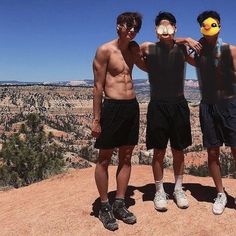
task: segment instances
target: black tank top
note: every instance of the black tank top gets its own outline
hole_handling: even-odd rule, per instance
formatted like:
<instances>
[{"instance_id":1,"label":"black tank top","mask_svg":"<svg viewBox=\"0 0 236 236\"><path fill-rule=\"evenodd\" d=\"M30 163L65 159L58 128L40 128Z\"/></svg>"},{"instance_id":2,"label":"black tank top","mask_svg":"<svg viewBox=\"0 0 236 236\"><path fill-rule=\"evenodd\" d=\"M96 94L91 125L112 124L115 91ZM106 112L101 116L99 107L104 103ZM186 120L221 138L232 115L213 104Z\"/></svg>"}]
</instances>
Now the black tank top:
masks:
<instances>
[{"instance_id":1,"label":"black tank top","mask_svg":"<svg viewBox=\"0 0 236 236\"><path fill-rule=\"evenodd\" d=\"M183 95L184 91L185 64L185 45L179 45L175 44L173 48L170 49L159 43L154 44L149 47L149 54L147 57L147 61L148 71L150 86L150 95L152 99L165 99L177 97Z\"/></svg>"},{"instance_id":2,"label":"black tank top","mask_svg":"<svg viewBox=\"0 0 236 236\"><path fill-rule=\"evenodd\" d=\"M200 89L203 101L210 104L215 103L220 100L226 98L233 97L236 93L236 78L234 72L233 59L230 50L229 45L225 44L220 47L220 53L219 58L216 58L215 53L215 48L203 48L200 55L195 55L195 59L197 66L197 74L199 82Z\"/></svg>"}]
</instances>

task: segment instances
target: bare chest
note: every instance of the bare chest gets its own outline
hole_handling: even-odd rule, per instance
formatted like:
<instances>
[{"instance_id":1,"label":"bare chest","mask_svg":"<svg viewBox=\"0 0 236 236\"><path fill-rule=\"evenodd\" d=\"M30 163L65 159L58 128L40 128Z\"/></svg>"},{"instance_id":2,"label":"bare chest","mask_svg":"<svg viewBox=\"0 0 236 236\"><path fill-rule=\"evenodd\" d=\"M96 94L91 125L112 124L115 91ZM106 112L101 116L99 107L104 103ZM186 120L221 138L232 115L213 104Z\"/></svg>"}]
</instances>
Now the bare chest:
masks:
<instances>
[{"instance_id":1,"label":"bare chest","mask_svg":"<svg viewBox=\"0 0 236 236\"><path fill-rule=\"evenodd\" d=\"M134 64L132 54L128 52L123 53L120 51L114 51L110 56L108 65L107 69L109 73L113 76L116 76L120 74L130 74L132 70Z\"/></svg>"}]
</instances>

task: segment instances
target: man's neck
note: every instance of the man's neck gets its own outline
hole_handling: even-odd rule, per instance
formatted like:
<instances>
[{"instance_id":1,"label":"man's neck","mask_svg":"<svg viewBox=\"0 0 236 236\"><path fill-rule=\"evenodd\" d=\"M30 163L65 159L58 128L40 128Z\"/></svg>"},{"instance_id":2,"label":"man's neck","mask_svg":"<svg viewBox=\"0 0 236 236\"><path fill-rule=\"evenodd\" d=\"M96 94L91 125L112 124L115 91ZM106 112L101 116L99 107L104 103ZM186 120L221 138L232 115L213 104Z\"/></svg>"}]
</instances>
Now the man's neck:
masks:
<instances>
[{"instance_id":1,"label":"man's neck","mask_svg":"<svg viewBox=\"0 0 236 236\"><path fill-rule=\"evenodd\" d=\"M161 40L160 43L160 45L168 49L172 49L174 46L174 40Z\"/></svg>"},{"instance_id":2,"label":"man's neck","mask_svg":"<svg viewBox=\"0 0 236 236\"><path fill-rule=\"evenodd\" d=\"M120 38L118 38L117 41L117 46L122 52L122 50L126 50L128 48L130 40L124 40Z\"/></svg>"},{"instance_id":3,"label":"man's neck","mask_svg":"<svg viewBox=\"0 0 236 236\"><path fill-rule=\"evenodd\" d=\"M206 44L212 47L215 47L217 43L218 37L219 36L214 37L210 37L206 36L204 37L205 39Z\"/></svg>"}]
</instances>

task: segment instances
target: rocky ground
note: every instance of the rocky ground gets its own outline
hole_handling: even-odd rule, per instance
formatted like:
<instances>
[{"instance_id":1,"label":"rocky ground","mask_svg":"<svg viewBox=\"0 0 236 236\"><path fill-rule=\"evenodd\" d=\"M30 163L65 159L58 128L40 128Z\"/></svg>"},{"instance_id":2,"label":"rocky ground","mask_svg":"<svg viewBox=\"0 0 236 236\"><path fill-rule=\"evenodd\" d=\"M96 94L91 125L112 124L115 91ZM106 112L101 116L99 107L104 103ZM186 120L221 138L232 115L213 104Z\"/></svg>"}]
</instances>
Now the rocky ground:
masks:
<instances>
[{"instance_id":1,"label":"rocky ground","mask_svg":"<svg viewBox=\"0 0 236 236\"><path fill-rule=\"evenodd\" d=\"M219 216L213 215L211 210L212 206L212 202L216 194L212 179L208 177L196 177L186 175L184 181L185 190L191 206L185 210L179 209L173 201L173 174L171 170L165 170L165 188L169 196L168 212L162 213L158 212L154 209L152 200L154 196L155 187L150 166L139 165L133 166L132 173L127 193L127 202L129 209L135 213L137 217L137 223L134 225L127 225L119 221L119 230L112 232L105 229L98 218L98 212L99 202L98 195L94 180L94 167L83 169L71 170L65 174L59 175L38 183L18 189L12 189L0 192L0 235L3 236L49 236L61 235L72 236L83 236L130 235L149 236L164 235L178 236L189 235L210 236L214 235L223 236L234 236L236 232L236 211L234 203L234 197L236 197L236 179L223 179L228 196L228 204L223 214ZM109 196L113 201L115 193L115 175L116 167L112 166L109 169L110 177Z\"/></svg>"}]
</instances>

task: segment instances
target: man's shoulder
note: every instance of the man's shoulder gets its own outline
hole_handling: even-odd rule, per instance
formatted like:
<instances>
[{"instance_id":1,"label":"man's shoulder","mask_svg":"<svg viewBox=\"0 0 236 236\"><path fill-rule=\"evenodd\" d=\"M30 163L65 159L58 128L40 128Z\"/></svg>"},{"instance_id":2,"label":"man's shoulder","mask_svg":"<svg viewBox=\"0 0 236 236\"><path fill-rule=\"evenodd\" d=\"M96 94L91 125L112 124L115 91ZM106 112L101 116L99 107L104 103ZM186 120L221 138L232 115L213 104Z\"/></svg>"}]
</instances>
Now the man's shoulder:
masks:
<instances>
[{"instance_id":1,"label":"man's shoulder","mask_svg":"<svg viewBox=\"0 0 236 236\"><path fill-rule=\"evenodd\" d=\"M230 49L230 50L235 51L236 51L236 46L231 44L228 44Z\"/></svg>"},{"instance_id":2,"label":"man's shoulder","mask_svg":"<svg viewBox=\"0 0 236 236\"><path fill-rule=\"evenodd\" d=\"M231 55L235 60L236 57L236 46L234 45L229 44L231 45L229 45Z\"/></svg>"},{"instance_id":3,"label":"man's shoulder","mask_svg":"<svg viewBox=\"0 0 236 236\"><path fill-rule=\"evenodd\" d=\"M185 54L187 54L187 51L190 50L190 47L189 47L184 44L175 44L175 46L179 49Z\"/></svg>"},{"instance_id":4,"label":"man's shoulder","mask_svg":"<svg viewBox=\"0 0 236 236\"><path fill-rule=\"evenodd\" d=\"M155 45L155 43L153 42L145 41L147 42L143 42L143 43L139 45L144 48L147 47L152 46L150 45Z\"/></svg>"},{"instance_id":5,"label":"man's shoulder","mask_svg":"<svg viewBox=\"0 0 236 236\"><path fill-rule=\"evenodd\" d=\"M152 42L146 41L148 42L144 42L140 45L141 51L145 53L145 54L149 54L150 52L150 48L156 47L155 46L156 44Z\"/></svg>"},{"instance_id":6,"label":"man's shoulder","mask_svg":"<svg viewBox=\"0 0 236 236\"><path fill-rule=\"evenodd\" d=\"M105 52L109 52L111 50L115 48L115 40L113 40L108 42L107 42L101 45L97 48L97 51L105 53Z\"/></svg>"},{"instance_id":7,"label":"man's shoulder","mask_svg":"<svg viewBox=\"0 0 236 236\"><path fill-rule=\"evenodd\" d=\"M230 50L231 54L236 55L236 46L225 42L223 42L221 46L222 49L221 50L225 51Z\"/></svg>"}]
</instances>

